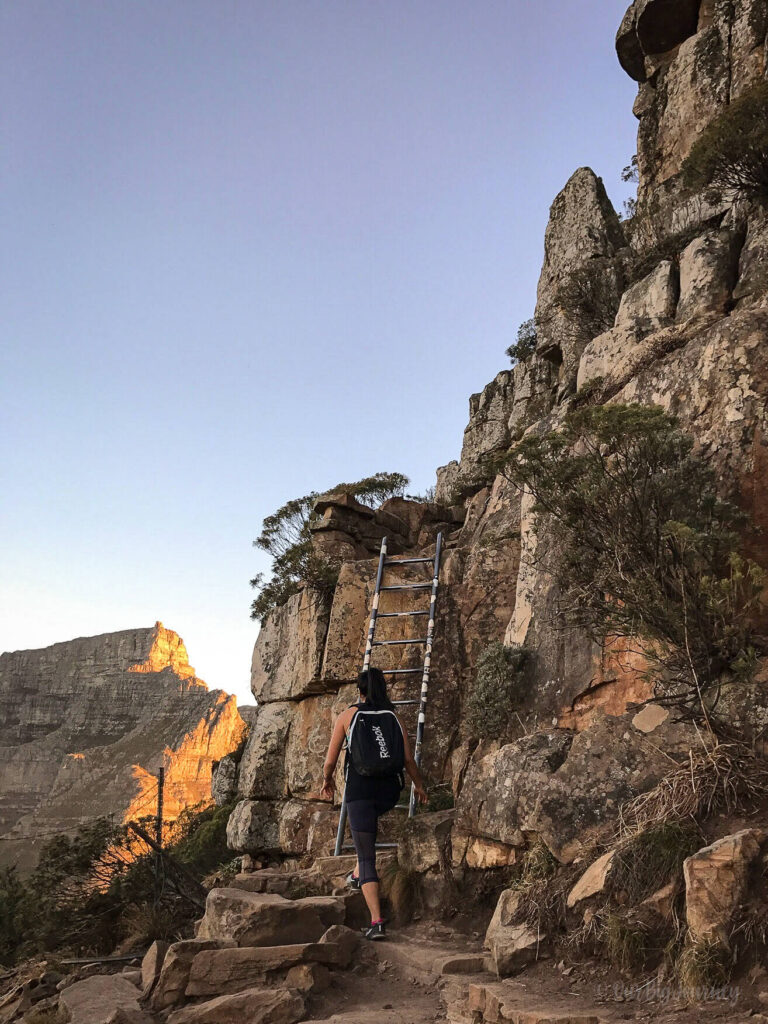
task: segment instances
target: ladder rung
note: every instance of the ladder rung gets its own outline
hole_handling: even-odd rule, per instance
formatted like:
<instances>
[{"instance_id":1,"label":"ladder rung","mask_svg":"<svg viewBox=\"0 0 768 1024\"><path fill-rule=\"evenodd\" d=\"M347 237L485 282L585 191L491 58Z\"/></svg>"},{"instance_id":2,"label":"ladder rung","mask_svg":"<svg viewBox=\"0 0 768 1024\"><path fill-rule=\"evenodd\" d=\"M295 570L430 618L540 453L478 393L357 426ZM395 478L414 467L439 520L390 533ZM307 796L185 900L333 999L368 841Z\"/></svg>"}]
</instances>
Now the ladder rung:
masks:
<instances>
[{"instance_id":1,"label":"ladder rung","mask_svg":"<svg viewBox=\"0 0 768 1024\"><path fill-rule=\"evenodd\" d=\"M407 812L410 808L409 804L396 804L393 809L406 810Z\"/></svg>"},{"instance_id":2,"label":"ladder rung","mask_svg":"<svg viewBox=\"0 0 768 1024\"><path fill-rule=\"evenodd\" d=\"M428 642L428 638L410 638L412 639L381 641L373 641L372 646L387 646L396 645L419 644L424 644Z\"/></svg>"},{"instance_id":3,"label":"ladder rung","mask_svg":"<svg viewBox=\"0 0 768 1024\"><path fill-rule=\"evenodd\" d=\"M384 563L385 566L410 564L425 563L433 563L435 558L427 557L425 558L420 558L386 559Z\"/></svg>"},{"instance_id":4,"label":"ladder rung","mask_svg":"<svg viewBox=\"0 0 768 1024\"><path fill-rule=\"evenodd\" d=\"M423 668L413 668L409 669L380 669L385 674L408 674L423 673Z\"/></svg>"},{"instance_id":5,"label":"ladder rung","mask_svg":"<svg viewBox=\"0 0 768 1024\"><path fill-rule=\"evenodd\" d=\"M394 591L417 590L432 589L433 583L419 583L417 584L407 584L383 586L379 589L382 591Z\"/></svg>"},{"instance_id":6,"label":"ladder rung","mask_svg":"<svg viewBox=\"0 0 768 1024\"><path fill-rule=\"evenodd\" d=\"M378 618L387 617L420 616L429 615L429 610L416 610L414 611L388 612L379 612L377 616Z\"/></svg>"},{"instance_id":7,"label":"ladder rung","mask_svg":"<svg viewBox=\"0 0 768 1024\"><path fill-rule=\"evenodd\" d=\"M421 703L420 699L405 699L401 700L396 700L391 702L396 706L413 705L417 705Z\"/></svg>"}]
</instances>

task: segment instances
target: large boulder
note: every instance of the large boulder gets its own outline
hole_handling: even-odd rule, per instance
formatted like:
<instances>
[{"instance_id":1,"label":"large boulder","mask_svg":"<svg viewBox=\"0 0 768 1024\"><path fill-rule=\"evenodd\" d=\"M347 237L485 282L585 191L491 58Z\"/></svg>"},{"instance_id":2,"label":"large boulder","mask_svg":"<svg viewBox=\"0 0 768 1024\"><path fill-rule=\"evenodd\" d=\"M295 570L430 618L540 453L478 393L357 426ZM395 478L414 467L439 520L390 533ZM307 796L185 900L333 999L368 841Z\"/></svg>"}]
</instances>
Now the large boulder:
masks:
<instances>
[{"instance_id":1,"label":"large boulder","mask_svg":"<svg viewBox=\"0 0 768 1024\"><path fill-rule=\"evenodd\" d=\"M677 320L683 321L710 313L725 313L730 304L738 273L739 237L736 232L726 229L711 229L691 241L680 256L680 298L676 312Z\"/></svg>"},{"instance_id":2,"label":"large boulder","mask_svg":"<svg viewBox=\"0 0 768 1024\"><path fill-rule=\"evenodd\" d=\"M704 848L685 860L683 866L686 890L686 919L691 936L697 940L717 939L727 945L729 927L747 892L751 868L758 858L768 834L758 829L745 829L732 835L727 836Z\"/></svg>"},{"instance_id":3,"label":"large boulder","mask_svg":"<svg viewBox=\"0 0 768 1024\"><path fill-rule=\"evenodd\" d=\"M562 730L528 735L471 764L457 803L457 824L461 831L517 847L524 845L524 833L538 834L557 858L568 864L582 851L586 830L615 818L621 802L653 787L670 769L670 757L684 758L696 741L695 732L688 726L667 721L659 725L652 745L641 731L631 727L631 715L617 716L598 715L589 727L576 734Z\"/></svg>"},{"instance_id":4,"label":"large boulder","mask_svg":"<svg viewBox=\"0 0 768 1024\"><path fill-rule=\"evenodd\" d=\"M110 1017L118 1008L137 1013L141 1012L137 1001L140 995L139 989L121 975L103 975L99 974L83 979L63 989L60 995L60 1002L65 1007L70 1024L106 1024Z\"/></svg>"},{"instance_id":5,"label":"large boulder","mask_svg":"<svg viewBox=\"0 0 768 1024\"><path fill-rule=\"evenodd\" d=\"M186 992L186 998L208 997L242 991L264 982L272 972L281 972L310 959L316 944L295 944L275 946L243 947L199 953L193 960L190 968Z\"/></svg>"},{"instance_id":6,"label":"large boulder","mask_svg":"<svg viewBox=\"0 0 768 1024\"><path fill-rule=\"evenodd\" d=\"M306 698L297 704L291 722L291 726L285 754L287 787L292 796L315 800L320 800L323 766L332 731L335 714L336 694L327 694L316 697Z\"/></svg>"},{"instance_id":7,"label":"large boulder","mask_svg":"<svg viewBox=\"0 0 768 1024\"><path fill-rule=\"evenodd\" d=\"M407 824L402 833L398 849L398 861L403 870L421 873L431 870L447 868L451 862L451 833L455 812L452 808L448 810L420 814L408 820Z\"/></svg>"},{"instance_id":8,"label":"large boulder","mask_svg":"<svg viewBox=\"0 0 768 1024\"><path fill-rule=\"evenodd\" d=\"M170 946L168 942L161 940L156 940L152 944L142 960L141 969L142 997L146 998L151 992L160 975L164 960Z\"/></svg>"},{"instance_id":9,"label":"large boulder","mask_svg":"<svg viewBox=\"0 0 768 1024\"><path fill-rule=\"evenodd\" d=\"M233 756L227 755L218 762L214 769L212 776L211 795L216 806L222 806L230 802L237 793L237 784L238 764Z\"/></svg>"},{"instance_id":10,"label":"large boulder","mask_svg":"<svg viewBox=\"0 0 768 1024\"><path fill-rule=\"evenodd\" d=\"M162 966L150 997L149 1005L154 1012L161 1012L184 1001L191 965L198 953L231 947L236 944L230 937L212 940L203 938L178 941L169 947L163 959Z\"/></svg>"},{"instance_id":11,"label":"large boulder","mask_svg":"<svg viewBox=\"0 0 768 1024\"><path fill-rule=\"evenodd\" d=\"M331 898L333 906L318 903L318 898L306 900L289 900L274 893L253 893L238 889L219 888L211 891L207 897L205 914L198 930L199 939L233 939L238 946L274 946L317 941L328 927L344 917L343 901Z\"/></svg>"},{"instance_id":12,"label":"large boulder","mask_svg":"<svg viewBox=\"0 0 768 1024\"><path fill-rule=\"evenodd\" d=\"M285 765L286 744L292 719L300 705L292 702L273 702L260 705L257 709L240 763L238 779L238 791L241 796L250 799L279 799L287 796L287 783Z\"/></svg>"},{"instance_id":13,"label":"large boulder","mask_svg":"<svg viewBox=\"0 0 768 1024\"><path fill-rule=\"evenodd\" d=\"M242 800L237 804L228 820L226 830L228 847L235 852L255 854L268 853L277 853L281 850L280 839L279 820L281 805L265 800Z\"/></svg>"},{"instance_id":14,"label":"large boulder","mask_svg":"<svg viewBox=\"0 0 768 1024\"><path fill-rule=\"evenodd\" d=\"M262 623L253 653L251 672L251 691L259 704L274 701L295 700L324 689L320 679L320 671L328 626L329 604L325 596L309 588L304 588L270 613Z\"/></svg>"},{"instance_id":15,"label":"large boulder","mask_svg":"<svg viewBox=\"0 0 768 1024\"><path fill-rule=\"evenodd\" d=\"M304 1001L296 992L261 988L252 988L237 994L224 995L206 1002L186 1006L173 1012L168 1018L169 1024L241 1024L246 1021L250 1024L294 1024L304 1016Z\"/></svg>"},{"instance_id":16,"label":"large boulder","mask_svg":"<svg viewBox=\"0 0 768 1024\"><path fill-rule=\"evenodd\" d=\"M485 946L489 950L494 967L498 976L503 977L517 973L540 956L547 944L547 937L538 933L524 922L519 922L515 920L521 898L520 892L513 889L506 889L500 894L495 911L485 936Z\"/></svg>"},{"instance_id":17,"label":"large boulder","mask_svg":"<svg viewBox=\"0 0 768 1024\"><path fill-rule=\"evenodd\" d=\"M642 333L648 333L672 322L674 318L679 294L679 285L677 269L671 260L662 260L652 272L629 287L622 295L614 327L628 329L634 328Z\"/></svg>"}]
</instances>

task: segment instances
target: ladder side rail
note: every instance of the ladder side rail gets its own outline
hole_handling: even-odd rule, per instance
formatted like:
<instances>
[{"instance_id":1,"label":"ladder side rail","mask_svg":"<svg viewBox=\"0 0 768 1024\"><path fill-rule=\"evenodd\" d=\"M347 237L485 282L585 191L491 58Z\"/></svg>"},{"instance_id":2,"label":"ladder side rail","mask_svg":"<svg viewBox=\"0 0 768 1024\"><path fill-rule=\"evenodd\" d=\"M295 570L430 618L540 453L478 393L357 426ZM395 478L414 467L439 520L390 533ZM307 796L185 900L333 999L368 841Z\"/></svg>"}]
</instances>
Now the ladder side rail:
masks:
<instances>
[{"instance_id":1,"label":"ladder side rail","mask_svg":"<svg viewBox=\"0 0 768 1024\"><path fill-rule=\"evenodd\" d=\"M369 668L376 626L383 574L387 551L387 540L386 536L382 538L379 561L374 591L363 663L363 672ZM346 778L345 780L334 852L334 856L340 856L343 848L347 817L346 794Z\"/></svg>"},{"instance_id":2,"label":"ladder side rail","mask_svg":"<svg viewBox=\"0 0 768 1024\"><path fill-rule=\"evenodd\" d=\"M415 764L420 765L425 722L432 649L434 637L436 605L439 583L439 577L443 535L441 531L436 538L436 545L432 586L422 679L414 757ZM415 785L412 781L410 795L408 815L413 818L416 805L416 794Z\"/></svg>"}]
</instances>

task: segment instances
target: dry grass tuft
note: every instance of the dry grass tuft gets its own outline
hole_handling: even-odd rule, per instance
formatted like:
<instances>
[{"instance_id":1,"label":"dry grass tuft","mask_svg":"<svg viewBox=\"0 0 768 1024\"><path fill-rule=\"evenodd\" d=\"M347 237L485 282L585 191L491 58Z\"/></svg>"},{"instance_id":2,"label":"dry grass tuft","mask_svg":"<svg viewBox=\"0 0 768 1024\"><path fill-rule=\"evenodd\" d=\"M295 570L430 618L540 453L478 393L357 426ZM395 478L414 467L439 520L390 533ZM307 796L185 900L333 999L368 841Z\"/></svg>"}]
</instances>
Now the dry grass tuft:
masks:
<instances>
[{"instance_id":1,"label":"dry grass tuft","mask_svg":"<svg viewBox=\"0 0 768 1024\"><path fill-rule=\"evenodd\" d=\"M733 812L759 800L768 788L768 763L755 755L752 750L740 744L720 743L712 749L690 754L689 761L668 774L651 790L635 798L620 809L618 839L635 835L653 826L689 820L703 821L717 811Z\"/></svg>"},{"instance_id":2,"label":"dry grass tuft","mask_svg":"<svg viewBox=\"0 0 768 1024\"><path fill-rule=\"evenodd\" d=\"M625 902L636 904L647 898L667 884L681 872L683 861L698 850L702 844L701 834L693 822L681 822L671 821L653 825L629 835L619 843L611 876L612 889L616 892L625 894Z\"/></svg>"},{"instance_id":3,"label":"dry grass tuft","mask_svg":"<svg viewBox=\"0 0 768 1024\"><path fill-rule=\"evenodd\" d=\"M409 923L412 918L417 891L417 874L404 870L394 858L382 870L380 876L380 883L381 895L388 900L395 923L401 926Z\"/></svg>"},{"instance_id":4,"label":"dry grass tuft","mask_svg":"<svg viewBox=\"0 0 768 1024\"><path fill-rule=\"evenodd\" d=\"M730 976L731 956L725 946L717 939L693 940L689 938L683 946L675 965L675 972L682 987L688 989L695 989L706 986L721 986L727 983Z\"/></svg>"}]
</instances>

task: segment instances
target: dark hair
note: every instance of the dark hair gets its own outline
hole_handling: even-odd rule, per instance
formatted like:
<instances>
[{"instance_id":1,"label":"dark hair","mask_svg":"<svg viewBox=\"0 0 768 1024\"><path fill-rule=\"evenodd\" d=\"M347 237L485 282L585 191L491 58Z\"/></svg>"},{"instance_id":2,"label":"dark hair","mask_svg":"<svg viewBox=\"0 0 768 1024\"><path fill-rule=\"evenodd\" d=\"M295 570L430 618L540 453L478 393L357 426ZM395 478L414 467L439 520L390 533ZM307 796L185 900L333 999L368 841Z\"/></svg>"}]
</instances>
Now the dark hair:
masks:
<instances>
[{"instance_id":1,"label":"dark hair","mask_svg":"<svg viewBox=\"0 0 768 1024\"><path fill-rule=\"evenodd\" d=\"M394 709L392 702L388 696L386 680L382 671L378 668L371 667L358 675L358 687L361 693L366 699L366 703L377 709Z\"/></svg>"}]
</instances>

